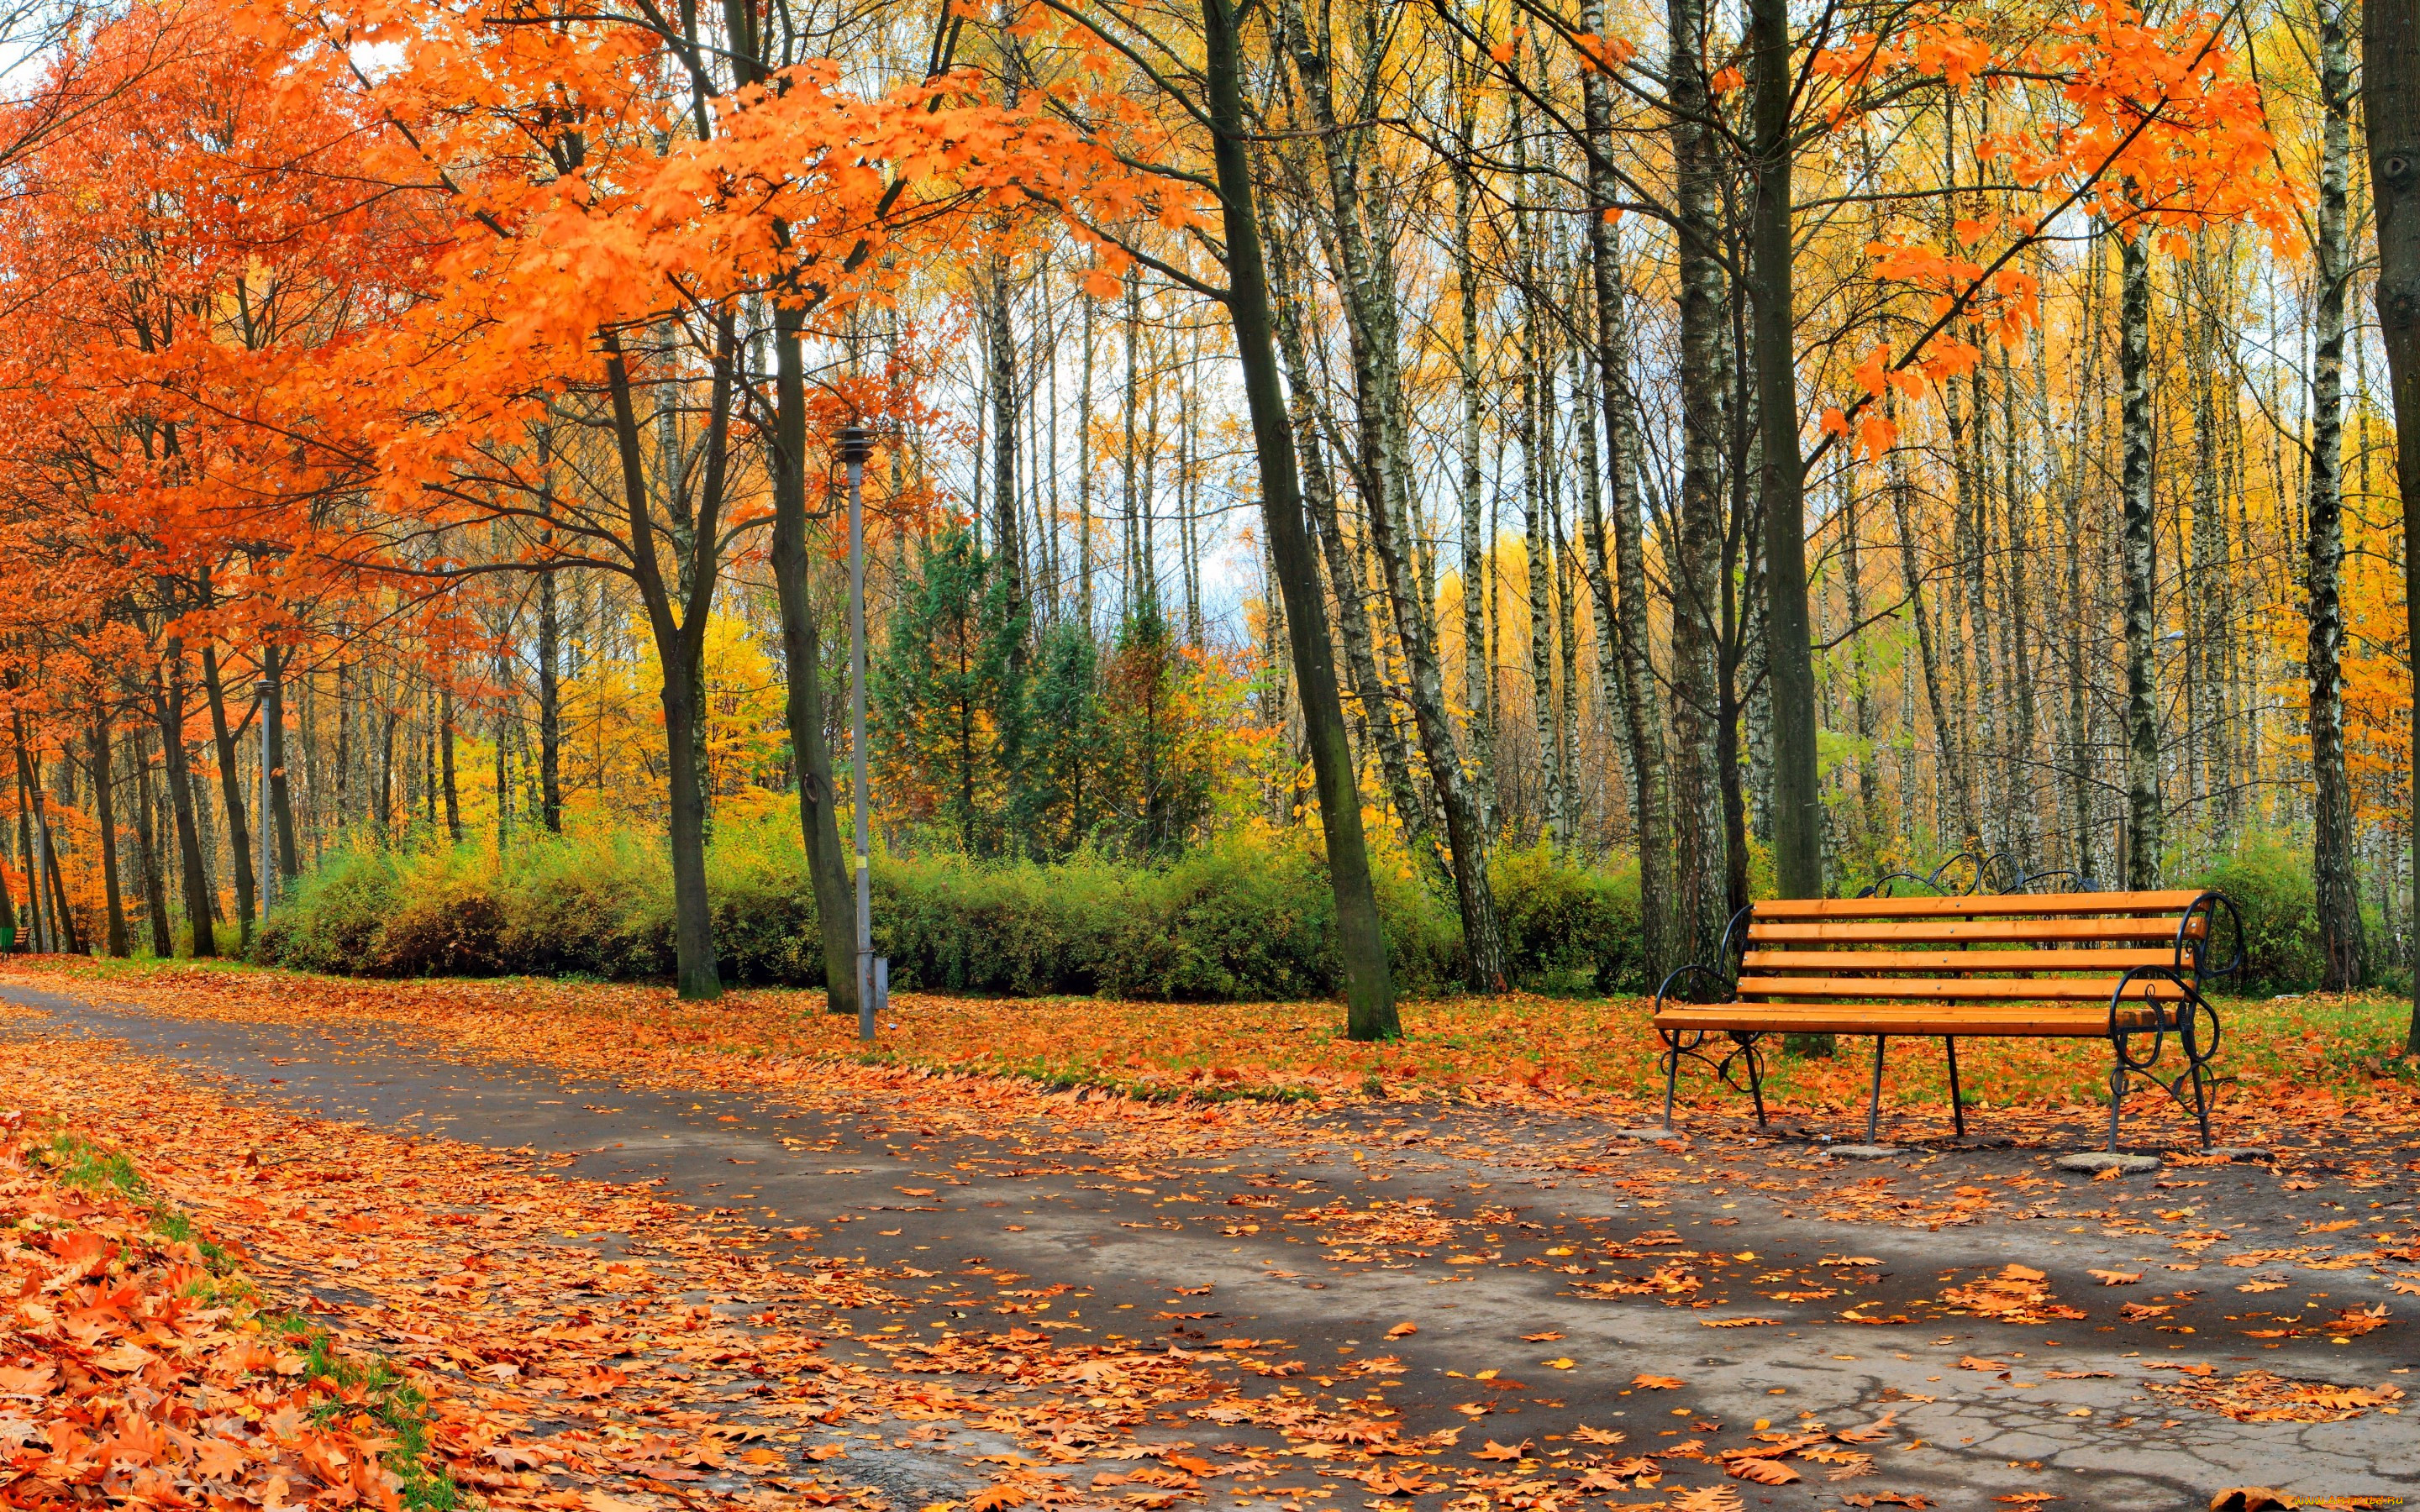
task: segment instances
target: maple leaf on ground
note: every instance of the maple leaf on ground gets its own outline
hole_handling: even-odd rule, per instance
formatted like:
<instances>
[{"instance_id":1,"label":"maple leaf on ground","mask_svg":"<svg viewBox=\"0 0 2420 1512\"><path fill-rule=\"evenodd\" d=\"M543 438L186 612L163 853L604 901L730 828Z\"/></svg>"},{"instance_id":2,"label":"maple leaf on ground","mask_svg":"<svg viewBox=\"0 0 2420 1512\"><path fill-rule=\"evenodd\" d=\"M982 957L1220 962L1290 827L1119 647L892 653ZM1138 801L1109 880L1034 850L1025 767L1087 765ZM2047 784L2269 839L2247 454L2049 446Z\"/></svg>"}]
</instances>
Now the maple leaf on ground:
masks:
<instances>
[{"instance_id":1,"label":"maple leaf on ground","mask_svg":"<svg viewBox=\"0 0 2420 1512\"><path fill-rule=\"evenodd\" d=\"M1581 1424L1571 1430L1570 1437L1579 1443L1602 1445L1618 1444L1625 1441L1625 1435L1620 1430L1599 1428Z\"/></svg>"},{"instance_id":2,"label":"maple leaf on ground","mask_svg":"<svg viewBox=\"0 0 2420 1512\"><path fill-rule=\"evenodd\" d=\"M2061 1495L2046 1492L2027 1491L2003 1494L1993 1497L1994 1502L2029 1508L2067 1499Z\"/></svg>"},{"instance_id":3,"label":"maple leaf on ground","mask_svg":"<svg viewBox=\"0 0 2420 1512\"><path fill-rule=\"evenodd\" d=\"M1780 1319L1754 1317L1699 1319L1700 1325L1712 1328L1735 1328L1756 1326L1778 1326Z\"/></svg>"},{"instance_id":4,"label":"maple leaf on ground","mask_svg":"<svg viewBox=\"0 0 2420 1512\"><path fill-rule=\"evenodd\" d=\"M2390 1317L2389 1309L2382 1303L2369 1308L2353 1307L2341 1310L2327 1325L2327 1332L2337 1335L2362 1335L2386 1326Z\"/></svg>"},{"instance_id":5,"label":"maple leaf on ground","mask_svg":"<svg viewBox=\"0 0 2420 1512\"><path fill-rule=\"evenodd\" d=\"M1385 1337L1391 1339L1404 1337L1419 1332L1418 1325L1410 1321L1402 1321L1386 1331Z\"/></svg>"},{"instance_id":6,"label":"maple leaf on ground","mask_svg":"<svg viewBox=\"0 0 2420 1512\"><path fill-rule=\"evenodd\" d=\"M1678 1489L1673 1492L1668 1504L1673 1512L1745 1512L1745 1504L1735 1490L1726 1485L1702 1488Z\"/></svg>"},{"instance_id":7,"label":"maple leaf on ground","mask_svg":"<svg viewBox=\"0 0 2420 1512\"><path fill-rule=\"evenodd\" d=\"M2009 1368L2005 1363L1997 1360L1971 1355L1962 1357L1957 1363L1960 1368L1988 1373L2000 1371Z\"/></svg>"},{"instance_id":8,"label":"maple leaf on ground","mask_svg":"<svg viewBox=\"0 0 2420 1512\"><path fill-rule=\"evenodd\" d=\"M1027 1489L1017 1484L1005 1482L990 1486L976 1493L968 1501L969 1512L1001 1512L1001 1509L1021 1506L1028 1499Z\"/></svg>"},{"instance_id":9,"label":"maple leaf on ground","mask_svg":"<svg viewBox=\"0 0 2420 1512\"><path fill-rule=\"evenodd\" d=\"M1779 1486L1792 1483L1802 1479L1797 1471L1775 1459L1761 1458L1743 1458L1726 1460L1726 1472L1731 1476L1767 1486Z\"/></svg>"},{"instance_id":10,"label":"maple leaf on ground","mask_svg":"<svg viewBox=\"0 0 2420 1512\"><path fill-rule=\"evenodd\" d=\"M2119 1286L2136 1283L2142 1279L2142 1273L2098 1269L2090 1269L2086 1272L2105 1286Z\"/></svg>"},{"instance_id":11,"label":"maple leaf on ground","mask_svg":"<svg viewBox=\"0 0 2420 1512\"><path fill-rule=\"evenodd\" d=\"M1653 1390L1679 1389L1685 1385L1685 1381L1679 1378L1642 1373L1634 1377L1633 1384L1635 1388Z\"/></svg>"},{"instance_id":12,"label":"maple leaf on ground","mask_svg":"<svg viewBox=\"0 0 2420 1512\"><path fill-rule=\"evenodd\" d=\"M247 1460L245 1446L239 1443L220 1437L198 1441L194 1449L194 1472L198 1478L209 1480L226 1480L240 1473Z\"/></svg>"},{"instance_id":13,"label":"maple leaf on ground","mask_svg":"<svg viewBox=\"0 0 2420 1512\"><path fill-rule=\"evenodd\" d=\"M1867 1508L1883 1505L1894 1505L1919 1509L1932 1507L1931 1501L1919 1493L1892 1491L1869 1493L1844 1493L1843 1500L1853 1506Z\"/></svg>"},{"instance_id":14,"label":"maple leaf on ground","mask_svg":"<svg viewBox=\"0 0 2420 1512\"><path fill-rule=\"evenodd\" d=\"M1521 1335L1524 1342L1548 1342L1561 1340L1565 1336L1560 1331L1549 1331Z\"/></svg>"},{"instance_id":15,"label":"maple leaf on ground","mask_svg":"<svg viewBox=\"0 0 2420 1512\"><path fill-rule=\"evenodd\" d=\"M1529 1441L1524 1440L1519 1444L1508 1446L1489 1439L1482 1449L1473 1451L1473 1458L1491 1460L1515 1461L1524 1458L1529 1446Z\"/></svg>"}]
</instances>

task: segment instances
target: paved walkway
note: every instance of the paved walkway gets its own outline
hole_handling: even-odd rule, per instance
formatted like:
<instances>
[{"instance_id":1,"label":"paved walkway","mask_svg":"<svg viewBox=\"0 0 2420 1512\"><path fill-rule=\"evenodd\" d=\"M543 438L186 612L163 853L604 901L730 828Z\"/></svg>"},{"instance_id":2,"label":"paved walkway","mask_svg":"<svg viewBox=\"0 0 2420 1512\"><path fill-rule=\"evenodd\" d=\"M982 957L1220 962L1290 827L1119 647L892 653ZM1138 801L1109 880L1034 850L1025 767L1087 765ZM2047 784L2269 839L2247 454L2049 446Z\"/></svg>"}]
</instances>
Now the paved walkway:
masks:
<instances>
[{"instance_id":1,"label":"paved walkway","mask_svg":"<svg viewBox=\"0 0 2420 1512\"><path fill-rule=\"evenodd\" d=\"M106 1037L252 1100L482 1145L570 1156L566 1176L659 1184L787 1262L824 1249L939 1276L902 1322L908 1335L985 1310L1078 1335L1208 1350L1242 1338L1332 1383L1375 1353L1398 1355L1404 1371L1367 1378L1416 1434L1460 1424L1471 1439L1544 1440L1582 1423L1623 1431L1640 1450L1679 1433L1739 1443L1749 1422L1846 1424L1897 1414L1878 1473L1843 1485L1736 1486L1750 1506L1834 1507L1854 1493L1913 1491L1944 1507L2043 1501L2106 1509L2198 1507L2220 1486L2267 1483L2306 1496L2403 1493L2420 1483L2420 1399L2339 1424L2240 1423L2153 1388L2188 1378L2150 1367L2189 1362L2374 1387L2420 1363L2405 1320L2335 1344L2322 1334L2257 1342L2241 1316L2413 1304L2370 1266L2229 1268L2230 1256L2292 1248L2315 1218L2413 1225L2411 1181L2285 1193L2260 1166L2195 1166L2174 1196L2055 1173L2044 1150L1937 1150L1806 1178L1807 1151L1769 1142L1677 1154L1633 1146L1576 1125L1405 1107L1342 1111L1242 1147L1109 1157L1081 1122L968 1133L920 1118L915 1103L820 1098L796 1103L597 1084L538 1064L468 1066L375 1024L348 1034L150 1013L8 986L0 1000L50 1014L13 1031ZM1944 1211L1964 1191L1983 1216L1936 1228L1826 1220L1846 1202ZM2120 1188L2140 1202L2191 1205L2200 1247L2117 1216ZM961 1495L966 1478L941 1474L892 1488L897 1496ZM1637 1390L1641 1372L1683 1379L1679 1390ZM2092 1271L2142 1273L2140 1284L2103 1288ZM1942 1300L1960 1285L1972 1304L1962 1316ZM2248 1275L2286 1282L2239 1297ZM2124 1320L2120 1301L2162 1310Z\"/></svg>"}]
</instances>

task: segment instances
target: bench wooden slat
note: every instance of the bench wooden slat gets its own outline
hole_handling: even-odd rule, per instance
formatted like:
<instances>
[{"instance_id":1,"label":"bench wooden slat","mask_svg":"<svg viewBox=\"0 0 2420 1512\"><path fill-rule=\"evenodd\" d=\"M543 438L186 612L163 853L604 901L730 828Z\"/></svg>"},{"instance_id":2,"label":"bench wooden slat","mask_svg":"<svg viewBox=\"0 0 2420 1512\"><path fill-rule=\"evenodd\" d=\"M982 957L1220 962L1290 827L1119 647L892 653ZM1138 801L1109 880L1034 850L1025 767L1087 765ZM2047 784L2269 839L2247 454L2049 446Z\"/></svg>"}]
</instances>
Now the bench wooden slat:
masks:
<instances>
[{"instance_id":1,"label":"bench wooden slat","mask_svg":"<svg viewBox=\"0 0 2420 1512\"><path fill-rule=\"evenodd\" d=\"M1747 932L1749 942L1818 942L1827 944L1895 944L2000 941L2014 943L2056 941L2151 942L2175 939L2180 921L2175 916L2111 918L1998 919L1940 919L1877 921L1795 920L1784 922L1751 921ZM2206 922L2199 915L2191 922L2190 937L2200 937Z\"/></svg>"},{"instance_id":2,"label":"bench wooden slat","mask_svg":"<svg viewBox=\"0 0 2420 1512\"><path fill-rule=\"evenodd\" d=\"M1967 1008L1869 1002L1834 1004L1771 1004L1668 1005L1653 1016L1659 1029L1748 1030L1926 1037L2027 1037L2105 1038L2110 1019L2105 1006L1994 1005ZM2161 1010L2149 1004L2120 1009L2120 1026L2129 1032L2149 1031L2161 1017Z\"/></svg>"},{"instance_id":3,"label":"bench wooden slat","mask_svg":"<svg viewBox=\"0 0 2420 1512\"><path fill-rule=\"evenodd\" d=\"M1749 971L1803 971L1829 974L1845 971L1953 974L2032 971L2099 974L2114 977L2133 966L2172 964L2176 956L2172 948L2041 949L2002 949L1931 951L1752 949L1744 954L1743 966Z\"/></svg>"},{"instance_id":4,"label":"bench wooden slat","mask_svg":"<svg viewBox=\"0 0 2420 1512\"><path fill-rule=\"evenodd\" d=\"M1931 898L1784 900L1765 900L1755 904L1755 918L1763 919L1799 919L1916 918L1945 917L1992 918L2035 916L2128 915L2162 914L2179 916L2203 894L2194 890L2148 890L2128 892L2039 895L1982 895Z\"/></svg>"},{"instance_id":5,"label":"bench wooden slat","mask_svg":"<svg viewBox=\"0 0 2420 1512\"><path fill-rule=\"evenodd\" d=\"M2099 1001L2105 1005L2118 986L2119 979L1997 979L1973 980L1840 978L1809 976L1757 976L1743 978L1736 986L1743 998L1776 997L1900 998L1990 1001ZM2126 987L2128 1001L2181 1001L2186 990L2175 981L2156 978L2136 980Z\"/></svg>"}]
</instances>

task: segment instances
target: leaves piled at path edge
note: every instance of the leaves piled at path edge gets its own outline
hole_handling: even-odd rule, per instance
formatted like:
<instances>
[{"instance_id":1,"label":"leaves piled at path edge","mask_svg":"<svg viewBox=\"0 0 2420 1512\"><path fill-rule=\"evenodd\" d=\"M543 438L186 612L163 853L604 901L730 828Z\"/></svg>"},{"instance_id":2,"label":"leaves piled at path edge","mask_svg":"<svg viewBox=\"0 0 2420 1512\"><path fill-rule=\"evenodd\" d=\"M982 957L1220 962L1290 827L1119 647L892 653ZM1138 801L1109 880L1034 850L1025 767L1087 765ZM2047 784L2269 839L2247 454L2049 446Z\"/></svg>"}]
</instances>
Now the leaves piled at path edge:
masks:
<instances>
[{"instance_id":1,"label":"leaves piled at path edge","mask_svg":"<svg viewBox=\"0 0 2420 1512\"><path fill-rule=\"evenodd\" d=\"M416 1423L420 1393L391 1371L334 1355L309 1329L264 1318L240 1277L213 1264L180 1222L135 1200L131 1172L70 1136L40 1137L26 1131L23 1113L0 1118L0 1282L12 1296L0 1367L0 1505L45 1508L127 1504L398 1508L405 1483L382 1456L421 1482L426 1473L391 1429Z\"/></svg>"},{"instance_id":2,"label":"leaves piled at path edge","mask_svg":"<svg viewBox=\"0 0 2420 1512\"><path fill-rule=\"evenodd\" d=\"M829 1085L843 1078L895 1089L932 1073L1024 1078L1156 1098L1432 1099L1456 1094L1618 1120L1663 1089L1645 999L1575 1001L1520 995L1404 1003L1405 1039L1378 1045L1345 1041L1327 1003L1200 1004L1172 1018L1164 1004L1100 999L994 999L895 994L872 1053L856 1041L854 1026L822 1014L820 993L742 990L707 1004L678 1002L667 987L519 979L382 980L62 958L10 960L6 974L196 1016L356 1026L373 1017L427 1031L447 1055L532 1057L589 1072L669 1087ZM2228 1005L2229 1110L2275 1123L2395 1130L2411 1125L2410 1096L2374 1057L2335 1052L2404 1009L2349 1001L2332 1006L2327 1034L2305 1023L2299 1004ZM1991 1108L1997 1133L2040 1132L2079 1117L2098 1118L2106 1056L2082 1041L1978 1041L1961 1060L1966 1093ZM1781 1059L1764 1091L1769 1107L1832 1113L1863 1103L1868 1084L1857 1057ZM1947 1123L1938 1051L1913 1041L1889 1046L1892 1117ZM1705 1114L1745 1119L1745 1103L1683 1078L1683 1094Z\"/></svg>"}]
</instances>

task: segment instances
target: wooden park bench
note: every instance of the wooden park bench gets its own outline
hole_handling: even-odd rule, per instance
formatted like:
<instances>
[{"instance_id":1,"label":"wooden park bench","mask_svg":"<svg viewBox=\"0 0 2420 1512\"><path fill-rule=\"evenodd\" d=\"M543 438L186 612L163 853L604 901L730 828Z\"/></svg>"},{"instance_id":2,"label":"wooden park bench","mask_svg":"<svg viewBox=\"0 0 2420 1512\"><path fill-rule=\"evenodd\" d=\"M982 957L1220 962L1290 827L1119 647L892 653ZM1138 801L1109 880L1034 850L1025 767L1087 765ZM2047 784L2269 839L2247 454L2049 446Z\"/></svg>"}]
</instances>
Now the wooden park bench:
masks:
<instances>
[{"instance_id":1,"label":"wooden park bench","mask_svg":"<svg viewBox=\"0 0 2420 1512\"><path fill-rule=\"evenodd\" d=\"M2168 1092L2196 1121L2203 1147L2211 1145L2209 1064L2218 1046L2221 1024L2203 989L2242 964L2242 930L2232 902L2215 891L2172 891L1767 901L1739 911L1723 935L1720 963L1686 964L1667 977L1656 994L1653 1023L1664 1043L1665 1128L1670 1129L1680 1060L1694 1057L1733 1087L1733 1066L1744 1068L1761 1126L1765 1057L1758 1042L1766 1034L1872 1035L1875 1044L1867 1142L1877 1140L1884 1048L1889 1037L1938 1037L1944 1042L1955 1131L1966 1132L1958 1088L1957 1039L1978 1036L2102 1039L2113 1045L2109 1144L2116 1150L2123 1095L2136 1077ZM2183 1070L2165 1079L2154 1070L2171 1035L2184 1057ZM2229 951L2214 951L2222 914L2233 933Z\"/></svg>"}]
</instances>

